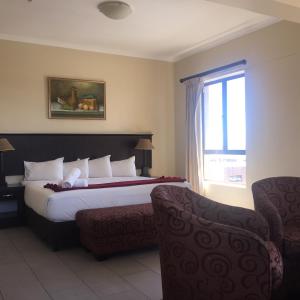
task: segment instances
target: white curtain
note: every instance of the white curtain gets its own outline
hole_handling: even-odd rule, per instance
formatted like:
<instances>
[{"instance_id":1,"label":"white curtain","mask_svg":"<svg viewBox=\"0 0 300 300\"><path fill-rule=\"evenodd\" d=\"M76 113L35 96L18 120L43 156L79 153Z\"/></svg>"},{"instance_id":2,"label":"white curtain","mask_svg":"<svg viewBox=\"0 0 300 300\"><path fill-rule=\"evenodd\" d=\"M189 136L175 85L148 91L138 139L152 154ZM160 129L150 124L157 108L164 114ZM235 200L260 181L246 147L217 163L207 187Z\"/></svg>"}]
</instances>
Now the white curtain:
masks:
<instances>
[{"instance_id":1,"label":"white curtain","mask_svg":"<svg viewBox=\"0 0 300 300\"><path fill-rule=\"evenodd\" d=\"M189 80L185 81L186 91L186 157L186 176L188 180L191 184L194 191L198 193L203 194L203 173L202 136L202 124L201 101L201 97L204 86L203 78L194 78Z\"/></svg>"}]
</instances>

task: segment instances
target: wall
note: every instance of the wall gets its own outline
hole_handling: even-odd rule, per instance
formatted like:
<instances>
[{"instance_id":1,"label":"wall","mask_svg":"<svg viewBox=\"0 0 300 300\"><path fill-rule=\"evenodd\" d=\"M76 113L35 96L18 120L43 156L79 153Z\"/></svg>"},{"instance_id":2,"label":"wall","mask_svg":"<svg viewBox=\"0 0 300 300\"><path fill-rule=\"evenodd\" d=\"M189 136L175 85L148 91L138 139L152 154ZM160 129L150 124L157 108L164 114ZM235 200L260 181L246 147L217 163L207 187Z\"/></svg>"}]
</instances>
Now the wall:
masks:
<instances>
[{"instance_id":1,"label":"wall","mask_svg":"<svg viewBox=\"0 0 300 300\"><path fill-rule=\"evenodd\" d=\"M174 171L174 101L173 64L151 60L133 58L74 50L6 41L1 40L0 45L0 132L7 133L23 132L54 133L135 133L150 132L154 134L153 141L155 148L153 152L153 165L152 174L157 175L172 175ZM107 120L62 120L48 119L47 88L46 76L101 80L106 81Z\"/></svg>"},{"instance_id":2,"label":"wall","mask_svg":"<svg viewBox=\"0 0 300 300\"><path fill-rule=\"evenodd\" d=\"M289 175L300 176L300 161L299 157L300 149L300 49L300 25L288 22L281 22L238 39L229 42L223 45L189 57L176 63L175 68L175 119L176 171L177 175L184 174L185 128L185 93L184 86L178 82L179 78L243 59L248 61L246 80L246 107L247 129L247 187L244 189L218 185L206 184L206 195L215 200L233 205L248 207L253 207L251 184L258 179L270 176Z\"/></svg>"}]
</instances>

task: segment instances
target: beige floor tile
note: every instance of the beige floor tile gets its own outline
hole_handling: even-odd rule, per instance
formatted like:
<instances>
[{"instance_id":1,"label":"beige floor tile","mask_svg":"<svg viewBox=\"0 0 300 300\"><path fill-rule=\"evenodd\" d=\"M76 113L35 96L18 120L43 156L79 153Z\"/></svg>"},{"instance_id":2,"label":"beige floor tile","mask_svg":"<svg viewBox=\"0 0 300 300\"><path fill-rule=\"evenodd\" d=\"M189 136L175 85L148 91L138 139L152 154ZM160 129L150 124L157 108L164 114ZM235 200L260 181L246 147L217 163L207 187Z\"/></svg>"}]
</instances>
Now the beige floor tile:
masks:
<instances>
[{"instance_id":1,"label":"beige floor tile","mask_svg":"<svg viewBox=\"0 0 300 300\"><path fill-rule=\"evenodd\" d=\"M76 274L83 280L83 282L87 285L98 295L101 296L110 294L123 292L131 289L130 285L122 278L109 270L103 266L99 264L95 264L91 266Z\"/></svg>"},{"instance_id":2,"label":"beige floor tile","mask_svg":"<svg viewBox=\"0 0 300 300\"><path fill-rule=\"evenodd\" d=\"M143 252L134 256L134 259L138 262L151 270L160 274L161 270L160 265L160 261L159 254L158 250L150 250L152 251Z\"/></svg>"},{"instance_id":3,"label":"beige floor tile","mask_svg":"<svg viewBox=\"0 0 300 300\"><path fill-rule=\"evenodd\" d=\"M161 279L160 275L155 272L151 271L144 271L146 272L142 272L130 275L124 276L125 279L140 292L148 296L149 298L154 300L161 299L162 297Z\"/></svg>"},{"instance_id":4,"label":"beige floor tile","mask_svg":"<svg viewBox=\"0 0 300 300\"><path fill-rule=\"evenodd\" d=\"M33 252L24 254L24 258L27 264L35 270L45 269L40 271L46 271L47 273L48 269L53 269L57 271L65 271L70 269L64 264L63 263L55 253L56 252L46 252L36 251L38 252Z\"/></svg>"},{"instance_id":5,"label":"beige floor tile","mask_svg":"<svg viewBox=\"0 0 300 300\"><path fill-rule=\"evenodd\" d=\"M18 279L29 278L34 278L34 274L32 273L30 269L25 262L20 262L18 263L6 264L1 266L0 269L0 287L1 289L1 284L10 284L12 279L14 278L16 279L16 283Z\"/></svg>"},{"instance_id":6,"label":"beige floor tile","mask_svg":"<svg viewBox=\"0 0 300 300\"><path fill-rule=\"evenodd\" d=\"M47 292L52 293L60 291L69 289L84 288L85 285L77 278L74 276L69 276L67 277L59 275L60 276L49 278L39 278L40 281L42 285Z\"/></svg>"},{"instance_id":7,"label":"beige floor tile","mask_svg":"<svg viewBox=\"0 0 300 300\"><path fill-rule=\"evenodd\" d=\"M99 263L92 255L81 248L76 248L72 249L68 249L56 252L57 257L75 273L83 270L87 268L91 265L93 265Z\"/></svg>"},{"instance_id":8,"label":"beige floor tile","mask_svg":"<svg viewBox=\"0 0 300 300\"><path fill-rule=\"evenodd\" d=\"M39 250L37 251L28 252L24 253L22 251L22 254L26 263L32 267L47 265L51 265L52 264L56 265L58 264L63 265L61 261L54 251L50 251L52 250L42 251Z\"/></svg>"},{"instance_id":9,"label":"beige floor tile","mask_svg":"<svg viewBox=\"0 0 300 300\"><path fill-rule=\"evenodd\" d=\"M5 230L6 234L15 247L24 254L28 253L29 252L36 252L40 251L42 252L51 251L46 244L35 235L29 228L25 227L13 227L15 228L10 228Z\"/></svg>"},{"instance_id":10,"label":"beige floor tile","mask_svg":"<svg viewBox=\"0 0 300 300\"><path fill-rule=\"evenodd\" d=\"M48 253L44 255L38 254L29 258L27 256L26 261L34 273L39 279L46 290L50 292L54 292L67 289L78 288L83 287L82 281L65 265L64 265L56 255L52 253Z\"/></svg>"},{"instance_id":11,"label":"beige floor tile","mask_svg":"<svg viewBox=\"0 0 300 300\"><path fill-rule=\"evenodd\" d=\"M0 239L0 266L4 264L19 263L24 261L22 256L21 255L16 249L12 243L8 240L2 239Z\"/></svg>"},{"instance_id":12,"label":"beige floor tile","mask_svg":"<svg viewBox=\"0 0 300 300\"><path fill-rule=\"evenodd\" d=\"M36 237L34 233L27 227L23 227L16 227L8 228L3 230L4 234L11 240L17 240L21 238L27 238L36 239Z\"/></svg>"},{"instance_id":13,"label":"beige floor tile","mask_svg":"<svg viewBox=\"0 0 300 300\"><path fill-rule=\"evenodd\" d=\"M3 294L4 300L51 300L50 296L42 289L39 289L33 286L25 286L23 287L15 287L15 289L6 290L6 289L3 290Z\"/></svg>"},{"instance_id":14,"label":"beige floor tile","mask_svg":"<svg viewBox=\"0 0 300 300\"><path fill-rule=\"evenodd\" d=\"M24 263L19 263L17 264L2 265L0 269L0 289L2 293L5 300L10 300L14 299L19 300L27 300L40 299L38 300L50 299L50 298L43 288L38 280L31 271L29 267Z\"/></svg>"},{"instance_id":15,"label":"beige floor tile","mask_svg":"<svg viewBox=\"0 0 300 300\"><path fill-rule=\"evenodd\" d=\"M24 254L26 254L32 252L49 252L51 251L44 242L38 239L34 236L30 237L23 237L22 236L15 238L15 237L11 239L12 242L16 248Z\"/></svg>"},{"instance_id":16,"label":"beige floor tile","mask_svg":"<svg viewBox=\"0 0 300 300\"><path fill-rule=\"evenodd\" d=\"M122 256L115 256L108 259L102 262L103 265L113 272L119 275L126 275L144 271L148 270L147 269L147 268L132 258L125 255L120 255Z\"/></svg>"},{"instance_id":17,"label":"beige floor tile","mask_svg":"<svg viewBox=\"0 0 300 300\"><path fill-rule=\"evenodd\" d=\"M2 240L3 241L8 240L8 235L7 237L6 229L1 229L0 232L0 242Z\"/></svg>"},{"instance_id":18,"label":"beige floor tile","mask_svg":"<svg viewBox=\"0 0 300 300\"><path fill-rule=\"evenodd\" d=\"M63 300L86 300L144 300L149 299L157 300L161 299L161 291L159 258L157 250L147 250L114 256L103 262L96 261L92 254L79 247L78 248L68 249L57 252L53 252L26 227L19 227L0 230L0 300L42 300L46 299Z\"/></svg>"},{"instance_id":19,"label":"beige floor tile","mask_svg":"<svg viewBox=\"0 0 300 300\"><path fill-rule=\"evenodd\" d=\"M127 291L115 294L107 295L103 297L100 297L101 300L148 300L149 298L141 293L135 290L130 290L128 291Z\"/></svg>"},{"instance_id":20,"label":"beige floor tile","mask_svg":"<svg viewBox=\"0 0 300 300\"><path fill-rule=\"evenodd\" d=\"M50 294L52 299L55 300L95 300L99 299L91 290L86 287L79 287L81 288L76 288L63 290L51 293Z\"/></svg>"}]
</instances>

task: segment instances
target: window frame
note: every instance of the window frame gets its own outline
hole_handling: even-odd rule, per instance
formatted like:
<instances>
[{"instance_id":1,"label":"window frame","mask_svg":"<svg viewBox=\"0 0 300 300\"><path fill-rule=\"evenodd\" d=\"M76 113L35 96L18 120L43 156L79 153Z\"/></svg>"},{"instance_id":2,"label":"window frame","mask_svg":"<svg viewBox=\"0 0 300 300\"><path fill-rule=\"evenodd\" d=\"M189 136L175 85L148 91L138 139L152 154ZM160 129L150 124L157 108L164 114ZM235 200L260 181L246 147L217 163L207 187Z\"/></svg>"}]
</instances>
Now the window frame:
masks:
<instances>
[{"instance_id":1,"label":"window frame","mask_svg":"<svg viewBox=\"0 0 300 300\"><path fill-rule=\"evenodd\" d=\"M201 106L202 110L202 138L203 150L203 154L214 154L237 155L246 155L246 150L228 150L228 141L227 118L227 81L244 77L245 79L245 73L240 74L232 75L222 78L210 81L204 84L204 88L208 86L213 84L222 83L222 112L223 116L222 120L223 138L223 150L205 150L205 118L204 91L203 89L202 96Z\"/></svg>"}]
</instances>

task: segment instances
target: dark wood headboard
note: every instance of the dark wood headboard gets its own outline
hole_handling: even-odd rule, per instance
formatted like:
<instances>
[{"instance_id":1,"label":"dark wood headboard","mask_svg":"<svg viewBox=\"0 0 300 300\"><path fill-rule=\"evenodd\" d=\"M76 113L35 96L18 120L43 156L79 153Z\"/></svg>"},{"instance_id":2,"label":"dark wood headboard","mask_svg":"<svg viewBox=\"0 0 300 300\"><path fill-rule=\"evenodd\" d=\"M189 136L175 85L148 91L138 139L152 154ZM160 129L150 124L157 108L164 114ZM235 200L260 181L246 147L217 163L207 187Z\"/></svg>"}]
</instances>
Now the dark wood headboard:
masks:
<instances>
[{"instance_id":1,"label":"dark wood headboard","mask_svg":"<svg viewBox=\"0 0 300 300\"><path fill-rule=\"evenodd\" d=\"M118 160L125 159L133 155L136 157L136 168L141 168L143 160L142 151L134 150L139 138L145 138L152 139L152 134L39 134L28 134L0 134L0 137L7 138L17 151L4 152L5 175L20 175L24 174L24 170L23 161L43 161L55 159L59 157L64 157L66 162L75 160L78 158L96 158L111 154L111 160ZM147 160L150 168L152 165L152 156L151 151L147 151Z\"/></svg>"}]
</instances>

